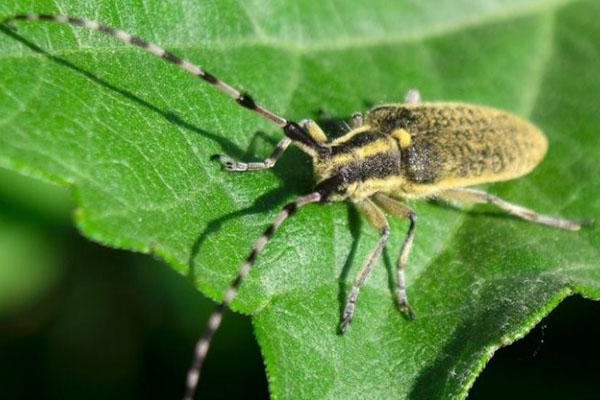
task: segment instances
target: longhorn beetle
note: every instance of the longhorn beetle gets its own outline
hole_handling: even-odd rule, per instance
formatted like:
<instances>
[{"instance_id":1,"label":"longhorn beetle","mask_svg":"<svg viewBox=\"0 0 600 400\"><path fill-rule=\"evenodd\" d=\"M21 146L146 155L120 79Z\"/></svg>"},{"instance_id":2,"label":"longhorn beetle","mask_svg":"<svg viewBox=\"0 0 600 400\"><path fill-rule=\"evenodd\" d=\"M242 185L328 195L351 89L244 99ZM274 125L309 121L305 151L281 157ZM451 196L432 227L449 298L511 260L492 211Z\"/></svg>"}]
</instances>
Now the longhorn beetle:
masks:
<instances>
[{"instance_id":1,"label":"longhorn beetle","mask_svg":"<svg viewBox=\"0 0 600 400\"><path fill-rule=\"evenodd\" d=\"M216 87L243 107L255 112L282 128L284 135L269 157L260 162L242 162L223 155L212 156L230 171L252 171L272 168L292 142L312 158L317 183L312 192L286 204L255 243L236 276L211 315L204 333L197 342L192 364L188 371L184 400L192 400L199 380L200 371L212 338L221 323L225 309L234 299L243 280L265 245L285 220L306 204L350 200L379 231L380 237L354 281L341 316L340 332L345 333L352 319L359 292L387 242L391 231L383 211L395 217L409 220L409 226L398 258L395 291L397 306L410 318L414 317L408 301L404 273L415 233L416 215L412 209L401 203L397 199L435 199L468 203L490 203L510 214L529 221L575 232L590 221L565 219L541 214L480 190L466 187L473 185L513 179L530 172L544 157L547 147L547 140L540 130L530 123L508 112L477 105L454 102L421 102L419 91L408 91L404 103L379 105L364 114L355 113L345 134L330 142L322 129L313 120L304 120L298 123L285 119L255 102L249 94L241 92L199 67L144 39L96 21L70 16L26 13L10 16L1 22L12 29L11 23L18 20L45 21L78 26L101 32L121 41L141 48L171 63Z\"/></svg>"}]
</instances>

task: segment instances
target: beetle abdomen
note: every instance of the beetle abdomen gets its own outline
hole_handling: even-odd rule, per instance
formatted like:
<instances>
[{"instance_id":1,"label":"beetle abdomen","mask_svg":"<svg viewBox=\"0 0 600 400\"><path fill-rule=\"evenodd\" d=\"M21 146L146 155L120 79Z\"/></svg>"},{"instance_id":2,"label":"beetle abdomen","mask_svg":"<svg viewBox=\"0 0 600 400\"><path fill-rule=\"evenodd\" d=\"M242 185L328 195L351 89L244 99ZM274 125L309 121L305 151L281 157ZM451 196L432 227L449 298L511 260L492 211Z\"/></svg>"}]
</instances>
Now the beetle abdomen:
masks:
<instances>
[{"instance_id":1,"label":"beetle abdomen","mask_svg":"<svg viewBox=\"0 0 600 400\"><path fill-rule=\"evenodd\" d=\"M410 144L402 152L403 175L415 190L415 185L434 185L440 189L511 179L528 173L542 160L547 148L547 140L538 128L521 118L510 113L487 107L458 103L431 102L412 104L393 104L376 107L368 113L366 123L385 134L391 134L399 129L405 129L410 135Z\"/></svg>"}]
</instances>

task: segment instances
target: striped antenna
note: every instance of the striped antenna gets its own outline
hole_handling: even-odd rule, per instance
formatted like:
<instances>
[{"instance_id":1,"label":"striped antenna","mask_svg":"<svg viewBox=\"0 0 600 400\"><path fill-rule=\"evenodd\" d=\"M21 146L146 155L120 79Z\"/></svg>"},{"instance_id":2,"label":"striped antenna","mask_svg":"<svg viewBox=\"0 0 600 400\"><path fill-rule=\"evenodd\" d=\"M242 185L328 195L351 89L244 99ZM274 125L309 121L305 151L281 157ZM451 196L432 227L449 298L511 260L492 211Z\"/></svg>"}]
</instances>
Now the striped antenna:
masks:
<instances>
[{"instance_id":1,"label":"striped antenna","mask_svg":"<svg viewBox=\"0 0 600 400\"><path fill-rule=\"evenodd\" d=\"M222 321L223 315L226 308L234 299L243 280L248 273L256 258L279 227L287 218L294 214L297 209L305 205L321 201L324 198L321 192L317 191L300 198L284 206L272 222L254 244L251 251L240 268L236 277L232 282L230 286L224 293L222 302L216 307L209 318L207 326L203 334L198 341L195 348L193 360L187 374L185 394L182 400L192 400L194 396L199 380L201 369L209 348L212 337L219 327Z\"/></svg>"},{"instance_id":2,"label":"striped antenna","mask_svg":"<svg viewBox=\"0 0 600 400\"><path fill-rule=\"evenodd\" d=\"M44 21L71 25L77 26L104 33L116 39L143 49L157 56L202 79L215 87L230 97L243 107L251 110L257 113L281 127L288 134L288 129L296 130L296 124L291 122L256 103L250 95L239 91L228 84L218 79L213 75L188 61L177 56L155 44L139 37L128 33L124 31L96 21L77 17L73 17L62 15L55 15L30 13L12 15L1 22L9 27L12 22L17 21Z\"/></svg>"}]
</instances>

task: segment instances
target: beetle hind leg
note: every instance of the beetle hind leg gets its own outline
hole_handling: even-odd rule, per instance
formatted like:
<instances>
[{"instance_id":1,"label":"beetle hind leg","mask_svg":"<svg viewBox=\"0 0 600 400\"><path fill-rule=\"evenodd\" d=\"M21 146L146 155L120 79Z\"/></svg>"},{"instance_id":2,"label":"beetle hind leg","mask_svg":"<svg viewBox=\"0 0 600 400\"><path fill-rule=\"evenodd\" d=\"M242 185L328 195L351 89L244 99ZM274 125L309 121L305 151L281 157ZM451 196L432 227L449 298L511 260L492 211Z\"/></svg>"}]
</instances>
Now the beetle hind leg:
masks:
<instances>
[{"instance_id":1,"label":"beetle hind leg","mask_svg":"<svg viewBox=\"0 0 600 400\"><path fill-rule=\"evenodd\" d=\"M401 312L405 314L411 320L415 318L415 314L409 304L406 288L405 272L415 233L416 223L416 213L409 207L382 193L376 193L375 198L376 202L388 213L396 217L409 220L409 227L402 245L400 254L397 265L396 294L396 298L397 304Z\"/></svg>"},{"instance_id":2,"label":"beetle hind leg","mask_svg":"<svg viewBox=\"0 0 600 400\"><path fill-rule=\"evenodd\" d=\"M567 230L576 231L585 225L591 225L591 221L587 220L574 220L541 214L516 204L511 203L496 196L479 190L467 188L455 188L440 193L436 196L445 201L453 202L472 203L490 203L512 215L536 223Z\"/></svg>"},{"instance_id":3,"label":"beetle hind leg","mask_svg":"<svg viewBox=\"0 0 600 400\"><path fill-rule=\"evenodd\" d=\"M374 265L379 258L384 247L388 239L390 231L388 222L380 209L369 199L355 203L361 212L367 217L368 221L380 231L380 237L375 248L371 253L354 281L342 313L339 329L340 333L345 333L353 317L355 306L359 292Z\"/></svg>"}]
</instances>

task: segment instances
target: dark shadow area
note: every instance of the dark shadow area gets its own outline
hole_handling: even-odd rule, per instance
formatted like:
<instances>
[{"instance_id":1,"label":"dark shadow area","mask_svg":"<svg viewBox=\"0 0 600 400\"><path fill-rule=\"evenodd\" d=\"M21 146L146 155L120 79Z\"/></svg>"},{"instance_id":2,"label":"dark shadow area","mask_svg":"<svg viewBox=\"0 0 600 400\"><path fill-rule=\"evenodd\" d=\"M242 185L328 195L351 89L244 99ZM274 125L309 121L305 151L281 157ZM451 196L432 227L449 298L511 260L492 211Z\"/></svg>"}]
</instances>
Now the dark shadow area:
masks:
<instances>
[{"instance_id":1,"label":"dark shadow area","mask_svg":"<svg viewBox=\"0 0 600 400\"><path fill-rule=\"evenodd\" d=\"M480 293L478 297L480 302L490 306L483 308L473 308L469 315L466 315L461 324L448 335L449 339L442 345L435 360L421 374L417 379L409 394L408 398L412 400L421 400L441 398L449 398L459 384L458 378L452 375L452 370L462 374L464 370L474 365L477 361L477 356L483 348L499 340L498 336L507 328L502 325L507 321L500 320L497 315L505 315L513 306L510 300L498 298L498 289L493 286L487 286ZM511 283L505 283L512 285L515 292L526 290L526 283L521 283L519 288Z\"/></svg>"},{"instance_id":2,"label":"dark shadow area","mask_svg":"<svg viewBox=\"0 0 600 400\"><path fill-rule=\"evenodd\" d=\"M188 278L192 282L196 280L195 269L195 260L201 249L203 244L209 236L218 232L226 222L243 216L263 213L283 204L292 194L296 197L309 193L314 185L314 181L312 177L312 166L308 157L297 148L292 147L287 150L274 167L268 170L256 171L235 172L223 170L222 174L226 174L234 180L246 174L276 174L281 186L271 190L255 199L249 207L229 213L209 221L199 233L192 247L188 260ZM260 131L254 137L250 144L248 151L239 160L246 162L255 160L248 155L253 154L258 139L264 140L275 147L277 141ZM215 168L219 168L219 162L214 162ZM271 221L265 220L265 229Z\"/></svg>"},{"instance_id":3,"label":"dark shadow area","mask_svg":"<svg viewBox=\"0 0 600 400\"><path fill-rule=\"evenodd\" d=\"M395 299L395 289L396 285L395 280L395 272L394 263L392 263L387 245L383 250L382 255L387 274L387 278L388 288L391 294L393 299Z\"/></svg>"},{"instance_id":4,"label":"dark shadow area","mask_svg":"<svg viewBox=\"0 0 600 400\"><path fill-rule=\"evenodd\" d=\"M379 103L376 103L371 100L363 100L363 107L365 110L369 110L376 106Z\"/></svg>"},{"instance_id":5,"label":"dark shadow area","mask_svg":"<svg viewBox=\"0 0 600 400\"><path fill-rule=\"evenodd\" d=\"M72 225L66 221L57 221L56 216L48 215L48 213L41 210L33 210L14 199L7 198L0 195L0 210L2 210L2 214L10 215L12 219L18 219L21 224L53 226L58 222L60 223L62 228Z\"/></svg>"},{"instance_id":6,"label":"dark shadow area","mask_svg":"<svg viewBox=\"0 0 600 400\"><path fill-rule=\"evenodd\" d=\"M401 311L398 306L396 294L396 261L392 261L389 252L387 245L383 250L382 254L384 265L386 269L387 277L388 288L390 292L390 298L393 302L396 308L402 317L408 320L414 319L409 317L406 313ZM397 254L393 260L397 260L400 249L395 249L393 250L397 250Z\"/></svg>"},{"instance_id":7,"label":"dark shadow area","mask_svg":"<svg viewBox=\"0 0 600 400\"><path fill-rule=\"evenodd\" d=\"M316 121L318 124L326 134L329 140L333 140L349 132L351 129L348 122L346 122L350 120L350 117L336 117L325 111L319 108L315 114L319 116Z\"/></svg>"},{"instance_id":8,"label":"dark shadow area","mask_svg":"<svg viewBox=\"0 0 600 400\"><path fill-rule=\"evenodd\" d=\"M599 395L595 386L600 369L597 361L600 357L600 348L597 339L600 335L600 302L587 300L579 296L573 296L568 298L555 310L543 320L524 338L509 346L498 351L475 382L468 398L474 400L484 399L488 400L513 399L537 399L560 400L569 398L587 400L597 399Z\"/></svg>"},{"instance_id":9,"label":"dark shadow area","mask_svg":"<svg viewBox=\"0 0 600 400\"><path fill-rule=\"evenodd\" d=\"M555 310L535 327L526 337L507 347L501 348L486 367L480 377L476 380L468 398L492 400L499 399L597 399L598 393L594 386L599 371L597 361L600 351L596 339L600 333L600 303L586 300L577 295L568 298ZM479 332L488 332L492 328L498 328L495 314L499 308L494 307L471 317L454 331L449 341L444 345L437 358L417 380L409 395L411 400L420 400L449 397L448 387L450 370L460 370L462 364L471 352L476 351L489 344L491 338Z\"/></svg>"},{"instance_id":10,"label":"dark shadow area","mask_svg":"<svg viewBox=\"0 0 600 400\"><path fill-rule=\"evenodd\" d=\"M161 399L180 398L195 342L213 305L171 269L144 256L102 247L83 238L72 228L60 236L60 245L67 261L64 280L31 305L0 316L0 385L4 397L14 399ZM254 339L249 318L235 313L228 313L209 353L196 399L268 399L268 389L260 352Z\"/></svg>"}]
</instances>

